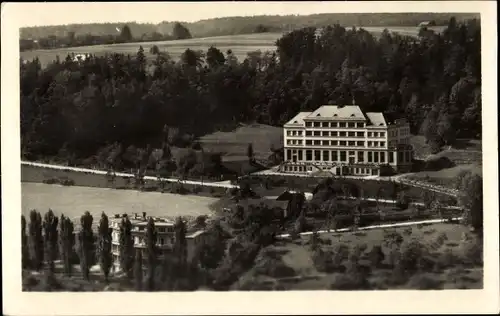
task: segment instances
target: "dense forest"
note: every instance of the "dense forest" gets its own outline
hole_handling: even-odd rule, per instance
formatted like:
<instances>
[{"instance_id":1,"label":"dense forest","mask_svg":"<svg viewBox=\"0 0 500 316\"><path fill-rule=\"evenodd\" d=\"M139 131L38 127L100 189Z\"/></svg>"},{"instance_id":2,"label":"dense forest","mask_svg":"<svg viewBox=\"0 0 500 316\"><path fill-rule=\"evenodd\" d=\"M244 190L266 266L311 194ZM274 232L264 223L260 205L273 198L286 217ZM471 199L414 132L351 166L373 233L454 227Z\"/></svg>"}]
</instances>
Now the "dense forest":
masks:
<instances>
[{"instance_id":1,"label":"dense forest","mask_svg":"<svg viewBox=\"0 0 500 316\"><path fill-rule=\"evenodd\" d=\"M175 29L180 24L188 28L193 37L202 37L271 32L278 32L307 27L323 27L327 25L338 24L346 27L355 26L359 27L378 26L408 26L415 27L424 21L433 21L437 25L446 25L450 18L455 17L459 22L468 19L479 18L479 14L459 13L347 13L337 13L335 14L318 14L303 16L296 15L278 16L225 17L221 18L202 20L190 23L186 22L163 22L156 24L142 24L134 22L118 23L77 24L63 25L20 28L21 50L40 48L50 48L66 46L80 46L128 42L157 41L177 39ZM133 39L125 39L120 35L125 25L128 26ZM37 40L36 46L31 40Z\"/></svg>"},{"instance_id":2,"label":"dense forest","mask_svg":"<svg viewBox=\"0 0 500 316\"><path fill-rule=\"evenodd\" d=\"M405 37L385 31L379 39L362 29L346 29L337 24L324 28L319 35L314 27L294 30L276 41L276 53L264 52L251 53L245 60L237 60L230 51L222 52L213 46L204 54L187 49L178 61L173 61L166 53L159 53L151 64L147 62L142 48L134 55L111 54L101 57L92 56L76 63L71 56L62 56L43 69L38 59L20 62L21 124L22 152L24 159L35 160L51 157L71 157L76 161L96 156L104 148L118 143L121 149L130 146L160 148L165 138L165 125L176 132L180 140L176 146L190 146L189 141L201 135L242 122L256 122L280 126L300 111L312 110L323 104L351 104L353 97L364 111L393 111L410 118L412 134L422 133L436 150L458 138L481 137L481 31L478 19L460 23L451 18L445 31L440 34L426 31L420 39Z\"/></svg>"}]
</instances>

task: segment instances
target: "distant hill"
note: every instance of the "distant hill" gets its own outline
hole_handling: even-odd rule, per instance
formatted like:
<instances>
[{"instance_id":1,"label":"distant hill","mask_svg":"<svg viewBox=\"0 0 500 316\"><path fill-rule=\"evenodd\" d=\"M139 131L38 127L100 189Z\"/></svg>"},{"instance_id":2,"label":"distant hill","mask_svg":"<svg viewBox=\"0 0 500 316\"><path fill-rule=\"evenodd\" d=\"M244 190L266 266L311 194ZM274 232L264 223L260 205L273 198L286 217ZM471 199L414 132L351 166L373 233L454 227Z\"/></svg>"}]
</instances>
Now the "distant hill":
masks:
<instances>
[{"instance_id":1,"label":"distant hill","mask_svg":"<svg viewBox=\"0 0 500 316\"><path fill-rule=\"evenodd\" d=\"M337 13L329 14L274 16L230 17L202 20L190 23L181 21L190 31L193 37L202 37L253 33L260 26L264 26L268 31L275 32L311 26L319 27L337 23L343 26L417 26L424 21L433 21L438 25L445 25L451 17L455 17L458 21L476 18L480 18L480 14L470 13ZM68 32L75 32L75 36L87 34L99 35L114 35L118 34L117 28L121 29L125 24L129 26L134 37L139 37L145 34L158 33L166 35L172 33L174 22L162 22L158 24L145 24L133 22L125 22L121 23L111 23L77 24L50 26L28 27L20 29L20 39L37 39L52 36L66 36Z\"/></svg>"}]
</instances>

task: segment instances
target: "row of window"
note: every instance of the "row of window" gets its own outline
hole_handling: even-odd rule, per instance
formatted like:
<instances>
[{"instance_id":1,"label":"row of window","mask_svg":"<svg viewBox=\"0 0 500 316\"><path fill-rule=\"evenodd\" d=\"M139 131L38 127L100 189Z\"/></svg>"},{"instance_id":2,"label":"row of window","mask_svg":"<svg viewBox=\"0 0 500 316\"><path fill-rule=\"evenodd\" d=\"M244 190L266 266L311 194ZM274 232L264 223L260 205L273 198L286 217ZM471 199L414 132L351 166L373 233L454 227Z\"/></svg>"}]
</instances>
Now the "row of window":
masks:
<instances>
[{"instance_id":1,"label":"row of window","mask_svg":"<svg viewBox=\"0 0 500 316\"><path fill-rule=\"evenodd\" d=\"M365 158L364 151L351 151L309 150L305 150L305 161L339 162L360 163L365 162ZM386 152L367 152L367 162L372 163L386 163ZM291 157L293 161L294 160L303 161L304 159L302 150L299 150L297 156L292 157L292 151L287 149L287 160L290 160ZM393 155L389 154L389 163L393 163Z\"/></svg>"},{"instance_id":2,"label":"row of window","mask_svg":"<svg viewBox=\"0 0 500 316\"><path fill-rule=\"evenodd\" d=\"M308 127L313 127L330 128L334 128L338 127L343 128L363 128L365 127L365 123L357 122L358 123L352 122L305 122L305 126Z\"/></svg>"},{"instance_id":3,"label":"row of window","mask_svg":"<svg viewBox=\"0 0 500 316\"><path fill-rule=\"evenodd\" d=\"M378 175L378 170L376 169L367 168L351 167L344 167L342 170L342 174L369 175ZM285 166L284 167L284 171L287 172L301 172L312 171L312 167L310 166L305 166L287 165ZM337 173L340 174L340 172Z\"/></svg>"},{"instance_id":4,"label":"row of window","mask_svg":"<svg viewBox=\"0 0 500 316\"><path fill-rule=\"evenodd\" d=\"M326 137L365 137L365 132L360 132L348 131L350 132L342 131L305 131L305 136ZM303 132L299 130L287 130L287 136L302 136ZM385 132L368 132L368 137L372 137L376 138L381 137L385 137Z\"/></svg>"},{"instance_id":5,"label":"row of window","mask_svg":"<svg viewBox=\"0 0 500 316\"><path fill-rule=\"evenodd\" d=\"M361 147L365 147L365 141L348 141L326 140L305 140L305 146L342 146ZM367 142L368 147L385 147L386 142L372 141ZM303 140L291 139L287 139L287 145L296 145L301 146L304 144Z\"/></svg>"}]
</instances>

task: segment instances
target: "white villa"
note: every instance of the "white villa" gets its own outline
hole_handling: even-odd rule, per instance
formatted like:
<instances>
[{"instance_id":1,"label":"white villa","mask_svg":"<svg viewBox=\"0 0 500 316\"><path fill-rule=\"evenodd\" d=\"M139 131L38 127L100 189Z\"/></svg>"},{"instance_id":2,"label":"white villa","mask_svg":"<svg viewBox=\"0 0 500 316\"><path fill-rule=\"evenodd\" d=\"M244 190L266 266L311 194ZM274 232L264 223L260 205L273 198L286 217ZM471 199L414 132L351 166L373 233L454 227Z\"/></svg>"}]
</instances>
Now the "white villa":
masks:
<instances>
[{"instance_id":1,"label":"white villa","mask_svg":"<svg viewBox=\"0 0 500 316\"><path fill-rule=\"evenodd\" d=\"M410 170L413 158L413 147L409 144L410 132L408 120L401 118L393 118L388 114L373 112L363 113L359 107L355 105L344 106L324 105L312 112L301 112L284 125L284 162L278 170L285 173L312 173L322 171L328 171L336 175L354 175L358 176L381 175L393 172L406 172Z\"/></svg>"},{"instance_id":2,"label":"white villa","mask_svg":"<svg viewBox=\"0 0 500 316\"><path fill-rule=\"evenodd\" d=\"M172 249L175 242L174 222L168 219L155 217L154 219L157 236L157 246L160 251L160 259L164 252L170 251ZM149 219L144 212L142 217L136 214L129 218L132 225L132 234L135 248L143 249L143 259L145 260L147 255L146 250L145 235L147 223ZM113 262L116 270L119 270L120 255L119 251L120 231L120 224L123 218L124 217L118 215L114 218L110 218L110 226L112 229L112 250ZM193 232L189 232L186 237L187 241L187 258L190 262L195 253L196 247L203 242L206 235L203 230L198 230Z\"/></svg>"}]
</instances>

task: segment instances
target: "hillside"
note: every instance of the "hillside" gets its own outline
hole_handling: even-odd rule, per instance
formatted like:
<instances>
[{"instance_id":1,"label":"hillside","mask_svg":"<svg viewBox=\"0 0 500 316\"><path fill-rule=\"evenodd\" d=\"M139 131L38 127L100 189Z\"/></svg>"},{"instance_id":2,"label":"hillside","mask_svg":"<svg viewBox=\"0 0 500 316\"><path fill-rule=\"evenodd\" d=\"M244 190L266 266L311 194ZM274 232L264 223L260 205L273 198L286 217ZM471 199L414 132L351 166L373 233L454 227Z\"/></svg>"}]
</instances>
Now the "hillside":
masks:
<instances>
[{"instance_id":1,"label":"hillside","mask_svg":"<svg viewBox=\"0 0 500 316\"><path fill-rule=\"evenodd\" d=\"M434 20L437 25L445 25L453 15L458 21L475 18L479 18L479 14L467 13L381 13L377 14L369 13L335 13L333 14L321 14L298 16L264 16L242 17L230 17L202 20L193 23L182 22L190 31L193 37L202 37L252 33L258 25L264 25L271 31L284 31L304 27L313 26L317 27L337 23L344 26L350 26L354 25L366 27L371 26L416 26L423 21ZM143 34L157 32L161 34L171 34L175 22L165 22L157 24L145 24L133 22L111 23L78 24L32 27L20 28L20 39L36 39L51 36L66 36L68 32L75 32L75 36L88 34L97 35L113 35L117 34L116 28L122 28L125 24L129 26L134 37L139 37Z\"/></svg>"}]
</instances>

